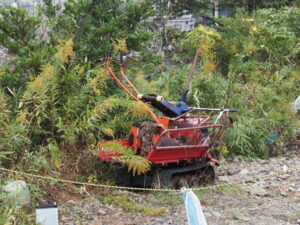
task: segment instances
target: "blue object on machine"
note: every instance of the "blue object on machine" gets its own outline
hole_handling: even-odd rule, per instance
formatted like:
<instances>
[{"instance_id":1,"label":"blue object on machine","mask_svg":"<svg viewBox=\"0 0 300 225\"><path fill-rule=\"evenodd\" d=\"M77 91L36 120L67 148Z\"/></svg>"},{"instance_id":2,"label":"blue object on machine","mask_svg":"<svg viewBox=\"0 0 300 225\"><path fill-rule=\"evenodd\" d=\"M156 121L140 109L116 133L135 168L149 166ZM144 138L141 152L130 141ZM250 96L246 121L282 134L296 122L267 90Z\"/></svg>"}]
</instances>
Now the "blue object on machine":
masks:
<instances>
[{"instance_id":1,"label":"blue object on machine","mask_svg":"<svg viewBox=\"0 0 300 225\"><path fill-rule=\"evenodd\" d=\"M199 200L192 190L190 189L183 188L181 189L183 198L185 205L187 215L188 223L190 225L207 225L202 208Z\"/></svg>"},{"instance_id":2,"label":"blue object on machine","mask_svg":"<svg viewBox=\"0 0 300 225\"><path fill-rule=\"evenodd\" d=\"M160 111L167 116L172 117L176 117L181 115L189 111L190 110L186 103L183 101L177 102L163 101L161 102L151 102L151 105Z\"/></svg>"}]
</instances>

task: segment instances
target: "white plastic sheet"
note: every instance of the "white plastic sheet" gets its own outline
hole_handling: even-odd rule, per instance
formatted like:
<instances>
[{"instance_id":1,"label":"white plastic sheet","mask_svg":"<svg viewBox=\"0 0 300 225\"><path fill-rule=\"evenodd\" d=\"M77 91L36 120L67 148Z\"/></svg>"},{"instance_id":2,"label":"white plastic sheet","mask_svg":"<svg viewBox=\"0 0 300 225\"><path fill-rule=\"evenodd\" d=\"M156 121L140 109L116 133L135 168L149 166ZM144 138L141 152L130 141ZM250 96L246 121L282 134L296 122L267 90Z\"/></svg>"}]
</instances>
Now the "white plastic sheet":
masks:
<instances>
[{"instance_id":1,"label":"white plastic sheet","mask_svg":"<svg viewBox=\"0 0 300 225\"><path fill-rule=\"evenodd\" d=\"M181 188L183 198L185 205L187 215L188 223L190 225L207 225L206 219L205 219L201 204L198 198L191 189L189 189L183 188L182 190Z\"/></svg>"},{"instance_id":2,"label":"white plastic sheet","mask_svg":"<svg viewBox=\"0 0 300 225\"><path fill-rule=\"evenodd\" d=\"M297 110L300 110L300 96L298 96L298 97L293 104L292 109L297 112Z\"/></svg>"},{"instance_id":3,"label":"white plastic sheet","mask_svg":"<svg viewBox=\"0 0 300 225\"><path fill-rule=\"evenodd\" d=\"M13 204L22 205L29 204L31 203L30 192L26 182L19 180L21 181L14 181L7 184L1 188L6 192L10 203Z\"/></svg>"},{"instance_id":4,"label":"white plastic sheet","mask_svg":"<svg viewBox=\"0 0 300 225\"><path fill-rule=\"evenodd\" d=\"M58 210L56 205L52 205L54 206L38 206L36 209L36 223L42 225L58 225Z\"/></svg>"}]
</instances>

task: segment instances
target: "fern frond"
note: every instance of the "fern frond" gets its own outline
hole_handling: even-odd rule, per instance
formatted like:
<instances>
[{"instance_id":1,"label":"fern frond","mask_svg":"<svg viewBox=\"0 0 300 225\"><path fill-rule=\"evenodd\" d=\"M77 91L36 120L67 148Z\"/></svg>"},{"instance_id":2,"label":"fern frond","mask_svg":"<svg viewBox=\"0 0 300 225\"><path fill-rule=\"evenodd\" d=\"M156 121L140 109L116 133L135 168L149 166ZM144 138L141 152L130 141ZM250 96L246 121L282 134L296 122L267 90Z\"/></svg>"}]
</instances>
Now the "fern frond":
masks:
<instances>
[{"instance_id":1,"label":"fern frond","mask_svg":"<svg viewBox=\"0 0 300 225\"><path fill-rule=\"evenodd\" d=\"M152 109L147 104L140 102L131 102L128 108L127 114L133 115L131 116L134 118L140 118L148 114L148 111Z\"/></svg>"},{"instance_id":2,"label":"fern frond","mask_svg":"<svg viewBox=\"0 0 300 225\"><path fill-rule=\"evenodd\" d=\"M128 171L131 171L131 169L134 176L137 175L143 174L149 170L150 168L150 164L148 160L140 156L132 155L124 155L120 157L119 158L120 162L121 162L128 165Z\"/></svg>"},{"instance_id":3,"label":"fern frond","mask_svg":"<svg viewBox=\"0 0 300 225\"><path fill-rule=\"evenodd\" d=\"M150 166L151 162L144 158L140 156L136 155L132 149L123 147L120 143L114 142L100 142L98 145L104 152L109 153L119 154L121 156L115 156L114 159L119 162L127 166L128 166L128 170L133 172L133 175L138 175L142 174L146 172L150 169Z\"/></svg>"},{"instance_id":4,"label":"fern frond","mask_svg":"<svg viewBox=\"0 0 300 225\"><path fill-rule=\"evenodd\" d=\"M103 128L101 129L103 133L107 136L114 138L115 133L113 129L109 128Z\"/></svg>"}]
</instances>

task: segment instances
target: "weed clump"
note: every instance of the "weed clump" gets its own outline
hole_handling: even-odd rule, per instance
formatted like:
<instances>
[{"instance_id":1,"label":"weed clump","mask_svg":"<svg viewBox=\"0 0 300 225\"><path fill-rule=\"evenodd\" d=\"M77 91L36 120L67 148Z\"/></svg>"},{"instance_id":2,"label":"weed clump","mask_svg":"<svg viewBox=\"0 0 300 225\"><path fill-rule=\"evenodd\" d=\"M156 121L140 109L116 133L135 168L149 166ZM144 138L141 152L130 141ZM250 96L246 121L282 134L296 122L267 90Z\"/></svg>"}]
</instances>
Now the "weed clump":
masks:
<instances>
[{"instance_id":1,"label":"weed clump","mask_svg":"<svg viewBox=\"0 0 300 225\"><path fill-rule=\"evenodd\" d=\"M144 205L141 205L134 202L128 200L128 194L126 194L122 196L112 197L106 197L105 199L105 203L107 204L111 204L125 211L132 212L140 212L150 216L160 216L167 213L167 209L165 208L151 208Z\"/></svg>"}]
</instances>

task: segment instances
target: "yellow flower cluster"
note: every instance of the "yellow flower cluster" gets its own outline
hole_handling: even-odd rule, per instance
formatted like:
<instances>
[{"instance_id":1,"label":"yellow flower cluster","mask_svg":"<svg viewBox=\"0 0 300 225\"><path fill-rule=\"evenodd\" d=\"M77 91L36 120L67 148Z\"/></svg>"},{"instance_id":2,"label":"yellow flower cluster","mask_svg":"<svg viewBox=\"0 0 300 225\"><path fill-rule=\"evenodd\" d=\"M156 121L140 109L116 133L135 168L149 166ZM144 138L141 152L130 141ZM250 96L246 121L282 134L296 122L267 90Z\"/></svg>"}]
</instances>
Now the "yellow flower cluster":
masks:
<instances>
[{"instance_id":1,"label":"yellow flower cluster","mask_svg":"<svg viewBox=\"0 0 300 225\"><path fill-rule=\"evenodd\" d=\"M193 45L196 46L201 56L204 57L212 59L214 58L214 51L213 51L218 40L222 39L221 38L221 37L214 29L206 27L205 27L201 25L194 30L188 34L189 38L190 38Z\"/></svg>"},{"instance_id":2,"label":"yellow flower cluster","mask_svg":"<svg viewBox=\"0 0 300 225\"><path fill-rule=\"evenodd\" d=\"M210 74L216 71L216 63L213 61L209 60L205 60L203 67L204 73L206 74Z\"/></svg>"},{"instance_id":3,"label":"yellow flower cluster","mask_svg":"<svg viewBox=\"0 0 300 225\"><path fill-rule=\"evenodd\" d=\"M231 44L229 47L229 51L232 55L233 54L237 53L237 46L235 44Z\"/></svg>"},{"instance_id":4,"label":"yellow flower cluster","mask_svg":"<svg viewBox=\"0 0 300 225\"><path fill-rule=\"evenodd\" d=\"M253 23L254 21L254 19L245 18L241 19L243 20L243 22L249 23Z\"/></svg>"},{"instance_id":5,"label":"yellow flower cluster","mask_svg":"<svg viewBox=\"0 0 300 225\"><path fill-rule=\"evenodd\" d=\"M3 74L4 74L4 71L1 67L0 70L0 79Z\"/></svg>"},{"instance_id":6,"label":"yellow flower cluster","mask_svg":"<svg viewBox=\"0 0 300 225\"><path fill-rule=\"evenodd\" d=\"M203 27L205 26L201 25L197 27L197 30L206 35L206 36L210 36L215 38L217 39L221 39L221 37L214 29L207 27Z\"/></svg>"},{"instance_id":7,"label":"yellow flower cluster","mask_svg":"<svg viewBox=\"0 0 300 225\"><path fill-rule=\"evenodd\" d=\"M105 68L99 67L97 71L97 76L99 76L101 80L105 80L110 78L108 75L107 70L103 69Z\"/></svg>"},{"instance_id":8,"label":"yellow flower cluster","mask_svg":"<svg viewBox=\"0 0 300 225\"><path fill-rule=\"evenodd\" d=\"M32 81L27 83L27 88L33 92L37 93L41 93L44 91L46 83L50 81L53 77L56 72L56 71L55 67L51 65L51 61L49 63L43 66L42 67L42 72ZM75 56L75 52L73 50L73 41L74 40L70 39L63 44L61 44L56 47L57 49L58 50L53 59L57 58L57 57L63 61L63 62L67 62ZM78 73L84 73L84 68L82 67L78 67Z\"/></svg>"},{"instance_id":9,"label":"yellow flower cluster","mask_svg":"<svg viewBox=\"0 0 300 225\"><path fill-rule=\"evenodd\" d=\"M251 26L250 29L250 33L254 34L255 33L259 33L259 31L257 27L255 26Z\"/></svg>"},{"instance_id":10,"label":"yellow flower cluster","mask_svg":"<svg viewBox=\"0 0 300 225\"><path fill-rule=\"evenodd\" d=\"M97 76L95 77L94 78L90 80L90 84L94 92L98 94L101 94L101 90L97 88L98 81L98 77Z\"/></svg>"},{"instance_id":11,"label":"yellow flower cluster","mask_svg":"<svg viewBox=\"0 0 300 225\"><path fill-rule=\"evenodd\" d=\"M74 69L80 76L84 74L85 70L85 68L83 66L77 65L74 67Z\"/></svg>"},{"instance_id":12,"label":"yellow flower cluster","mask_svg":"<svg viewBox=\"0 0 300 225\"><path fill-rule=\"evenodd\" d=\"M214 29L200 25L194 30L188 34L189 37L193 45L196 46L199 53L201 55L204 62L204 72L208 74L214 72L216 69L215 57L215 53L214 49L216 48L217 41L222 39L221 38L221 37Z\"/></svg>"},{"instance_id":13,"label":"yellow flower cluster","mask_svg":"<svg viewBox=\"0 0 300 225\"><path fill-rule=\"evenodd\" d=\"M114 42L114 47L118 50L125 53L128 53L129 51L127 47L126 40L126 38L122 39L121 39Z\"/></svg>"},{"instance_id":14,"label":"yellow flower cluster","mask_svg":"<svg viewBox=\"0 0 300 225\"><path fill-rule=\"evenodd\" d=\"M201 56L206 56L208 55L210 51L209 46L209 44L205 42L203 42L199 44L198 49L199 52Z\"/></svg>"},{"instance_id":15,"label":"yellow flower cluster","mask_svg":"<svg viewBox=\"0 0 300 225\"><path fill-rule=\"evenodd\" d=\"M58 51L55 55L55 57L57 57L62 60L62 61L66 63L75 56L75 52L73 50L73 39L71 38L63 44L61 44L56 47Z\"/></svg>"},{"instance_id":16,"label":"yellow flower cluster","mask_svg":"<svg viewBox=\"0 0 300 225\"><path fill-rule=\"evenodd\" d=\"M33 92L39 93L44 90L46 83L51 80L51 79L54 75L56 71L56 69L49 63L42 67L42 72L32 81L27 83L27 88Z\"/></svg>"},{"instance_id":17,"label":"yellow flower cluster","mask_svg":"<svg viewBox=\"0 0 300 225\"><path fill-rule=\"evenodd\" d=\"M27 119L27 112L25 111L20 111L18 114L17 121L23 123L27 123L28 122Z\"/></svg>"},{"instance_id":18,"label":"yellow flower cluster","mask_svg":"<svg viewBox=\"0 0 300 225\"><path fill-rule=\"evenodd\" d=\"M134 81L134 82L136 85L135 86L139 87L140 91L143 93L158 93L161 91L157 89L157 87L158 83L153 81L151 82L145 79L145 76L143 72L142 71L138 72L136 77Z\"/></svg>"},{"instance_id":19,"label":"yellow flower cluster","mask_svg":"<svg viewBox=\"0 0 300 225\"><path fill-rule=\"evenodd\" d=\"M95 77L89 80L89 84L90 84L93 90L96 94L101 94L103 89L104 89L106 85L105 80L107 80L109 78L106 70L100 67L100 68L97 69L97 72Z\"/></svg>"},{"instance_id":20,"label":"yellow flower cluster","mask_svg":"<svg viewBox=\"0 0 300 225\"><path fill-rule=\"evenodd\" d=\"M259 33L259 29L253 24L255 24L253 19L243 18L245 19L242 19L246 26L247 27L249 28L251 34L255 34Z\"/></svg>"},{"instance_id":21,"label":"yellow flower cluster","mask_svg":"<svg viewBox=\"0 0 300 225\"><path fill-rule=\"evenodd\" d=\"M247 56L249 56L258 50L258 47L251 41L247 41L249 42L244 42L243 44L244 52L245 52Z\"/></svg>"},{"instance_id":22,"label":"yellow flower cluster","mask_svg":"<svg viewBox=\"0 0 300 225\"><path fill-rule=\"evenodd\" d=\"M147 104L140 102L133 102L129 105L131 106L128 108L127 114L129 114L133 116L133 118L141 118L149 113L147 112L152 110L151 109L148 104Z\"/></svg>"}]
</instances>

